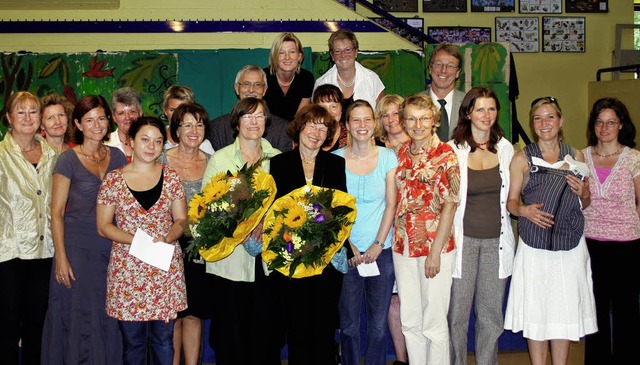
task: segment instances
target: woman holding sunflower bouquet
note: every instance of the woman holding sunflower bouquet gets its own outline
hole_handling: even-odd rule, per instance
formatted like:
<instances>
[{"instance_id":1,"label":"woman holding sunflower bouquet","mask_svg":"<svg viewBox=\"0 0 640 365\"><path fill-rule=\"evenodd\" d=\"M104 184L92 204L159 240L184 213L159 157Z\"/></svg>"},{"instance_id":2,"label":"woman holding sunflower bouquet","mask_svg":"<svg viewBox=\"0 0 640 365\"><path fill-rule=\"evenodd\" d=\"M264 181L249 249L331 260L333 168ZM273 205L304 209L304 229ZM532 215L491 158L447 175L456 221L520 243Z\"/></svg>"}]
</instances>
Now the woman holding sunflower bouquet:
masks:
<instances>
[{"instance_id":1,"label":"woman holding sunflower bouquet","mask_svg":"<svg viewBox=\"0 0 640 365\"><path fill-rule=\"evenodd\" d=\"M270 309L269 301L274 291L268 285L261 260L251 255L244 247L236 247L231 254L220 260L206 263L206 271L210 274L211 292L216 293L214 299L209 341L216 354L216 365L280 364L280 348L269 340L282 342L266 331L272 326L263 319L269 317L264 313ZM251 167L256 164L261 164L258 169L269 172L269 158L280 153L263 136L270 123L269 110L265 101L257 98L250 97L241 100L234 107L231 113L231 124L236 138L233 144L215 152L209 161L203 179L203 195L214 195L221 192L207 190L216 189L216 184L206 186L218 173L236 173L245 166ZM259 237L262 230L260 226L252 233L251 237Z\"/></svg>"},{"instance_id":2,"label":"woman holding sunflower bouquet","mask_svg":"<svg viewBox=\"0 0 640 365\"><path fill-rule=\"evenodd\" d=\"M330 264L310 275L303 278L288 277L279 271L274 271L270 276L278 285L280 292L280 308L287 308L280 313L274 312L273 316L281 320L277 328L284 327L288 345L288 364L293 365L335 364L335 333L338 317L338 304L344 275ZM302 108L291 123L287 126L287 133L297 145L295 149L274 157L271 161L271 173L276 183L277 190L276 199L307 185L338 190L343 192L347 191L344 159L321 149L333 142L326 136L333 136L337 125L328 111L315 103ZM299 203L292 205L282 223L286 226L294 227L308 219L298 216L302 215L311 216L305 211L300 211L298 215L291 212L299 210ZM319 205L314 203L305 206L313 206L315 220L332 219L320 213ZM289 244L295 245L300 244L295 237L290 237ZM309 193L308 196L318 197L323 193ZM277 230L270 226L265 232ZM265 227L270 216L268 212L265 222ZM287 247L289 252L293 250Z\"/></svg>"}]
</instances>

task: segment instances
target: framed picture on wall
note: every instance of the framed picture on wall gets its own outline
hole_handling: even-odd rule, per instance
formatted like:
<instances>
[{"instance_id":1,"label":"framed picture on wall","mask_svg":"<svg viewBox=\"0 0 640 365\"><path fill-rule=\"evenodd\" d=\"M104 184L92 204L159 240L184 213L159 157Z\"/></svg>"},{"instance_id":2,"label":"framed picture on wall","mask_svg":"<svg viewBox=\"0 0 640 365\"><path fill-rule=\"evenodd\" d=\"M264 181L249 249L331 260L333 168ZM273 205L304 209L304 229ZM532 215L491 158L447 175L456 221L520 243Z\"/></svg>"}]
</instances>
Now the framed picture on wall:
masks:
<instances>
[{"instance_id":1,"label":"framed picture on wall","mask_svg":"<svg viewBox=\"0 0 640 365\"><path fill-rule=\"evenodd\" d=\"M389 20L385 18L371 18L369 19L384 27L390 30L418 46L422 48L423 46L423 40L409 33L405 28L399 27ZM420 32L424 32L424 18L398 18L414 28Z\"/></svg>"},{"instance_id":2,"label":"framed picture on wall","mask_svg":"<svg viewBox=\"0 0 640 365\"><path fill-rule=\"evenodd\" d=\"M495 17L495 42L510 42L510 51L513 53L534 53L539 52L539 17Z\"/></svg>"},{"instance_id":3,"label":"framed picture on wall","mask_svg":"<svg viewBox=\"0 0 640 365\"><path fill-rule=\"evenodd\" d=\"M515 12L515 0L471 0L471 12Z\"/></svg>"},{"instance_id":4,"label":"framed picture on wall","mask_svg":"<svg viewBox=\"0 0 640 365\"><path fill-rule=\"evenodd\" d=\"M520 0L520 7L519 9L520 13L531 13L554 14L562 14L562 0Z\"/></svg>"},{"instance_id":5,"label":"framed picture on wall","mask_svg":"<svg viewBox=\"0 0 640 365\"><path fill-rule=\"evenodd\" d=\"M486 27L428 27L428 35L434 39L441 43L470 43L491 42L491 28Z\"/></svg>"},{"instance_id":6,"label":"framed picture on wall","mask_svg":"<svg viewBox=\"0 0 640 365\"><path fill-rule=\"evenodd\" d=\"M418 12L418 0L373 0L373 4L388 12Z\"/></svg>"},{"instance_id":7,"label":"framed picture on wall","mask_svg":"<svg viewBox=\"0 0 640 365\"><path fill-rule=\"evenodd\" d=\"M586 31L585 17L561 17L545 16L543 19L543 46L542 48L543 52L585 52L585 29Z\"/></svg>"},{"instance_id":8,"label":"framed picture on wall","mask_svg":"<svg viewBox=\"0 0 640 365\"><path fill-rule=\"evenodd\" d=\"M422 5L423 12L467 12L467 0L423 0L423 7Z\"/></svg>"},{"instance_id":9,"label":"framed picture on wall","mask_svg":"<svg viewBox=\"0 0 640 365\"><path fill-rule=\"evenodd\" d=\"M604 13L608 12L608 0L565 0L565 13Z\"/></svg>"},{"instance_id":10,"label":"framed picture on wall","mask_svg":"<svg viewBox=\"0 0 640 365\"><path fill-rule=\"evenodd\" d=\"M355 11L355 0L337 0L337 1L350 9Z\"/></svg>"}]
</instances>

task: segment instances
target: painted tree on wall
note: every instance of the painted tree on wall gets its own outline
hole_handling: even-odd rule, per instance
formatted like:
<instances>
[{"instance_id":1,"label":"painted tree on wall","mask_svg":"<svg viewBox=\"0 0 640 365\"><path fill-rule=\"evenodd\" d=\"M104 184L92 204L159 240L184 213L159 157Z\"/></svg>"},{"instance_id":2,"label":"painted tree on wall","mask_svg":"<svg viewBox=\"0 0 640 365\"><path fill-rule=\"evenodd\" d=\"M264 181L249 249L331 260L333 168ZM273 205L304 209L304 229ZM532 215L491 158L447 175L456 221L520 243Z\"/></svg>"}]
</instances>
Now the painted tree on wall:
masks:
<instances>
[{"instance_id":1,"label":"painted tree on wall","mask_svg":"<svg viewBox=\"0 0 640 365\"><path fill-rule=\"evenodd\" d=\"M129 86L139 91L143 98L143 111L145 115L161 116L162 95L167 87L175 83L177 75L177 59L173 54L154 52L133 51L135 52L112 53L40 54L1 54L0 94L2 106L0 115L4 118L6 111L5 101L14 92L20 90L29 90L41 97L53 93L62 94L74 104L79 97L90 94L99 94L109 100L113 91L121 87ZM6 129L3 125L0 130L0 139L3 138Z\"/></svg>"}]
</instances>

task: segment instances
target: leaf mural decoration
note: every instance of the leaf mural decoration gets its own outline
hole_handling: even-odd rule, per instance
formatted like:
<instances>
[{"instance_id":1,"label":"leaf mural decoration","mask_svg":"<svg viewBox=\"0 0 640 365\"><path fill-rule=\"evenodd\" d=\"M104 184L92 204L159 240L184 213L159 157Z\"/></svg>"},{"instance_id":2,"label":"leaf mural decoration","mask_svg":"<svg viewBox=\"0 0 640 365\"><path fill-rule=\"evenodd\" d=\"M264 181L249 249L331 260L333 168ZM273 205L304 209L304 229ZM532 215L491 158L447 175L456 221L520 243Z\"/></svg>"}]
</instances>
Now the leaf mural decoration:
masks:
<instances>
[{"instance_id":1,"label":"leaf mural decoration","mask_svg":"<svg viewBox=\"0 0 640 365\"><path fill-rule=\"evenodd\" d=\"M149 58L143 58L133 61L135 68L122 74L118 80L122 86L129 86L136 90L143 91L146 83L152 80L154 72L164 61L168 55L164 54L157 57Z\"/></svg>"},{"instance_id":2,"label":"leaf mural decoration","mask_svg":"<svg viewBox=\"0 0 640 365\"><path fill-rule=\"evenodd\" d=\"M474 48L473 53L474 53L472 69L474 80L474 85L489 85L498 82L503 82L505 81L501 71L505 64L506 56L506 49L501 45L497 43L482 43Z\"/></svg>"},{"instance_id":3,"label":"leaf mural decoration","mask_svg":"<svg viewBox=\"0 0 640 365\"><path fill-rule=\"evenodd\" d=\"M70 83L68 82L69 76L69 67L67 63L68 62L63 61L61 62L61 66L59 69L59 74L63 85L67 85Z\"/></svg>"},{"instance_id":4,"label":"leaf mural decoration","mask_svg":"<svg viewBox=\"0 0 640 365\"><path fill-rule=\"evenodd\" d=\"M54 72L57 70L62 61L62 57L57 57L48 61L42 69L38 77L39 79L43 79L48 77Z\"/></svg>"}]
</instances>

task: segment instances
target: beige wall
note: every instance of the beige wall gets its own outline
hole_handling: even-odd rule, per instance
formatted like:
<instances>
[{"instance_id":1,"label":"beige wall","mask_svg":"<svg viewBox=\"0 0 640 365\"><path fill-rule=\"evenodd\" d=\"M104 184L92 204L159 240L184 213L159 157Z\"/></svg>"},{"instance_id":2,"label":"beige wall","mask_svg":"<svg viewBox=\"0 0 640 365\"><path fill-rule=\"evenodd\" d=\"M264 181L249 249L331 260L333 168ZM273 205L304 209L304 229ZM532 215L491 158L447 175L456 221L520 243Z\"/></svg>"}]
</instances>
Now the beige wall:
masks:
<instances>
[{"instance_id":1,"label":"beige wall","mask_svg":"<svg viewBox=\"0 0 640 365\"><path fill-rule=\"evenodd\" d=\"M597 69L611 66L616 23L633 24L633 0L610 0L608 14L563 14L586 16L586 53L539 53L514 55L519 78L520 94L517 104L519 119L528 131L528 109L531 100L539 96L552 95L558 98L565 114L565 135L568 142L580 148L586 143L584 132L589 108L588 101L588 83L594 81ZM0 20L74 19L79 20L108 19L178 19L273 19L354 20L362 18L331 0L245 0L225 1L203 0L120 0L120 9L108 10L38 10L0 11ZM111 51L137 49L206 49L229 48L269 48L275 34L244 33L240 34L215 34L0 34L0 50L7 51L26 50L36 52L69 52L94 51L98 49ZM425 26L481 26L494 28L494 17L499 16L526 16L516 13L394 13L398 16L407 17L418 15L425 19ZM358 34L362 50L381 50L409 48L409 44L392 35L374 34ZM305 46L310 46L315 51L327 50L327 33L298 33ZM420 10L422 1L418 0Z\"/></svg>"}]
</instances>

